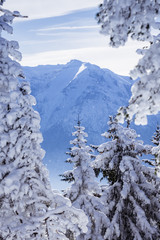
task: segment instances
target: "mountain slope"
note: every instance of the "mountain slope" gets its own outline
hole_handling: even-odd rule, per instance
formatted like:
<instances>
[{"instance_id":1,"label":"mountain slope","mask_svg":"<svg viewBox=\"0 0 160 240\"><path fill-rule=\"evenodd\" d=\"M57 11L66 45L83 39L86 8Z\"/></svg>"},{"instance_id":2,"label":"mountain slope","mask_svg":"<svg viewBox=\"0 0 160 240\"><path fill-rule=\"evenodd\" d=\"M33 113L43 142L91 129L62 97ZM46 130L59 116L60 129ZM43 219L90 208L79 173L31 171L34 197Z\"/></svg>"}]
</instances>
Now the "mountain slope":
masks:
<instances>
[{"instance_id":1,"label":"mountain slope","mask_svg":"<svg viewBox=\"0 0 160 240\"><path fill-rule=\"evenodd\" d=\"M46 155L45 162L50 170L51 178L53 177L53 181L59 181L57 175L65 170L68 166L65 165L64 161L66 157L64 154L69 146L69 142L72 138L72 134L79 115L79 117L89 136L88 139L88 143L97 144L101 143L104 141L100 134L107 130L108 115L115 115L119 107L126 105L130 97L130 90L132 83L129 77L123 77L116 74L107 69L102 69L95 65L81 62L76 60L73 60L65 65L29 67L24 67L24 71L27 79L31 82L32 95L36 96L37 104L36 109L38 110L41 116L41 128L44 138L43 146L46 151ZM149 126L139 127L135 127L138 132L142 135L143 139L147 142L153 134L158 117L151 117Z\"/></svg>"}]
</instances>

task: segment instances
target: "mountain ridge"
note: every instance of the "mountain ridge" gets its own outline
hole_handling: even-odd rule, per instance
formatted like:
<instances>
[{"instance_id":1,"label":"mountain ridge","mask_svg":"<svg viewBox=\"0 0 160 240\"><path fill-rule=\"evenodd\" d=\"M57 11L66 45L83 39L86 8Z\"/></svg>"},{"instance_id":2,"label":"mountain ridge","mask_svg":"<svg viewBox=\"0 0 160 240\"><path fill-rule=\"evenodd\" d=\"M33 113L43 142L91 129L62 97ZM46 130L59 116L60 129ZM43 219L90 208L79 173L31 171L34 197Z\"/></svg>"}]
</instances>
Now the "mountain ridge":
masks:
<instances>
[{"instance_id":1,"label":"mountain ridge","mask_svg":"<svg viewBox=\"0 0 160 240\"><path fill-rule=\"evenodd\" d=\"M79 115L82 122L81 124L85 127L88 134L88 144L101 144L104 140L101 135L108 128L107 124L109 115L115 115L120 106L126 106L131 95L131 91L130 91L133 81L128 77L118 75L107 69L102 69L95 65L77 60L73 60L66 64L51 65L32 67L23 67L26 78L31 84L32 93L35 97L37 101L36 109L40 113L41 119L41 129L44 139L42 146L46 151L46 156L44 160L50 170L50 175L53 176L53 183L55 180L59 181L58 174L63 172L67 167L64 162L66 158L65 153L69 146L69 142L72 138L72 133ZM143 140L148 144L156 126L157 120L159 116L150 117L148 126L133 126L142 136Z\"/></svg>"}]
</instances>

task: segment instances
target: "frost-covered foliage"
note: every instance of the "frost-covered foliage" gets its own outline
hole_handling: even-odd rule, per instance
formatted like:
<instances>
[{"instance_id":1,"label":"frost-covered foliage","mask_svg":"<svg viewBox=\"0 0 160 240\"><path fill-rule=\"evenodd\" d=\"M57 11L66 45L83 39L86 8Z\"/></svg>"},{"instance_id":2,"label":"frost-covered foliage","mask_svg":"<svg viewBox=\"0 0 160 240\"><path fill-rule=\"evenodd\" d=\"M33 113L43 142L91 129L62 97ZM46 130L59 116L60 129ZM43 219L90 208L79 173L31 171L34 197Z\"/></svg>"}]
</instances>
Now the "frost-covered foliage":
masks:
<instances>
[{"instance_id":1,"label":"frost-covered foliage","mask_svg":"<svg viewBox=\"0 0 160 240\"><path fill-rule=\"evenodd\" d=\"M151 183L151 179L157 180L153 170L146 167L139 158L138 156L147 151L149 147L143 145L141 141L136 140L137 136L136 132L132 129L123 127L117 123L117 121L111 118L109 124L110 128L108 132L107 132L102 135L110 140L102 144L98 147L99 154L93 164L94 168L100 169L103 174L103 176L107 178L109 186L103 189L103 193L101 198L106 208L106 214L110 221L104 239L111 240L122 240L126 239L135 240L155 240L160 238L160 232L158 224L160 220L160 211L159 213L160 206L158 193L158 189Z\"/></svg>"},{"instance_id":2,"label":"frost-covered foliage","mask_svg":"<svg viewBox=\"0 0 160 240\"><path fill-rule=\"evenodd\" d=\"M139 61L137 65L133 71L131 71L131 76L135 79L139 77L140 77L140 80L136 81L132 87L131 90L132 92L132 96L129 102L129 106L127 108L127 113L129 114L130 118L131 119L136 113L135 123L138 124L143 124L141 125L147 124L147 115L151 115L156 114L159 112L160 108L160 73L160 61L159 57L160 51L160 40L158 36L156 39L155 37L149 48L142 50L138 51L139 53L143 55L143 56Z\"/></svg>"},{"instance_id":3,"label":"frost-covered foliage","mask_svg":"<svg viewBox=\"0 0 160 240\"><path fill-rule=\"evenodd\" d=\"M53 191L52 200L52 204L50 209L46 215L44 220L46 225L47 237L48 238L43 238L41 239L54 240L74 240L83 232L84 234L88 230L86 226L88 222L88 220L86 216L82 210L77 209L73 207L69 199L68 198L64 198L58 191Z\"/></svg>"},{"instance_id":4,"label":"frost-covered foliage","mask_svg":"<svg viewBox=\"0 0 160 240\"><path fill-rule=\"evenodd\" d=\"M65 232L71 230L76 237L82 229L87 232L85 216L83 212L71 207L71 203L58 194L53 193L48 178L48 174L46 169L42 162L44 152L41 148L42 136L39 130L40 126L40 118L38 113L34 111L32 107L35 103L34 97L30 95L30 87L28 83L24 81L19 81L18 78L24 78L20 65L16 60L21 60L21 54L18 50L19 47L17 42L7 40L1 37L3 30L11 34L13 30L10 25L15 16L22 16L17 12L11 12L7 10L0 9L1 14L0 19L0 108L0 240L29 240L68 239ZM83 218L84 222L79 221Z\"/></svg>"},{"instance_id":5,"label":"frost-covered foliage","mask_svg":"<svg viewBox=\"0 0 160 240\"><path fill-rule=\"evenodd\" d=\"M160 178L160 144L157 146L152 148L152 154L154 155L154 159L151 160L153 161L152 164L154 166L155 170L155 174L159 176Z\"/></svg>"},{"instance_id":6,"label":"frost-covered foliage","mask_svg":"<svg viewBox=\"0 0 160 240\"><path fill-rule=\"evenodd\" d=\"M160 177L160 128L158 124L155 132L152 138L152 143L157 146L152 146L151 149L150 154L154 155L153 156L153 158L146 160L143 161L148 164L153 168L154 168L155 174ZM158 184L160 183L155 183Z\"/></svg>"},{"instance_id":7,"label":"frost-covered foliage","mask_svg":"<svg viewBox=\"0 0 160 240\"><path fill-rule=\"evenodd\" d=\"M154 166L155 170L155 174L159 176L160 178L160 144L157 146L152 148L152 153L154 157L154 159L152 159L151 165Z\"/></svg>"},{"instance_id":8,"label":"frost-covered foliage","mask_svg":"<svg viewBox=\"0 0 160 240\"><path fill-rule=\"evenodd\" d=\"M100 5L99 10L97 14L97 18L98 22L101 26L101 33L110 36L110 45L116 47L124 45L127 41L129 36L133 39L143 41L149 40L149 41L153 39L151 31L151 28L157 28L158 24L156 23L155 18L159 14L160 2L159 0L141 0L143 1L135 0L104 0L102 5Z\"/></svg>"},{"instance_id":9,"label":"frost-covered foliage","mask_svg":"<svg viewBox=\"0 0 160 240\"><path fill-rule=\"evenodd\" d=\"M157 146L152 148L152 153L154 157L151 162L151 165L153 165L155 169L155 174L157 174L160 178L160 129L158 124L157 127L157 128L152 139L153 144Z\"/></svg>"},{"instance_id":10,"label":"frost-covered foliage","mask_svg":"<svg viewBox=\"0 0 160 240\"><path fill-rule=\"evenodd\" d=\"M158 22L158 18L160 11L160 0L141 0L143 1L135 0L104 0L103 4L100 5L99 13L97 15L98 23L101 24L101 33L110 36L110 45L114 47L124 46L130 36L133 40L144 41L148 41L150 46L147 48L142 50L138 50L138 53L144 55L142 57L133 71L131 71L131 76L135 79L140 77L140 80L135 83L132 88L132 96L129 102L129 106L127 108L127 112L131 120L134 115L136 116L135 121L136 124L147 124L147 115L157 114L160 109L159 107L160 103L160 62L159 58L160 46L160 40L159 33L156 37L152 34L160 29L160 23ZM123 121L124 116L120 119Z\"/></svg>"},{"instance_id":11,"label":"frost-covered foliage","mask_svg":"<svg viewBox=\"0 0 160 240\"><path fill-rule=\"evenodd\" d=\"M70 153L67 153L71 156L67 161L74 164L73 170L66 172L62 175L67 180L73 182L70 188L65 191L65 195L71 200L73 206L84 211L88 218L88 232L85 234L82 233L76 240L104 240L104 235L106 231L106 226L109 222L108 218L104 215L104 208L100 200L99 195L101 192L97 182L95 180L95 175L93 170L91 166L91 148L86 145L86 139L87 135L84 131L84 127L80 126L80 122L78 122L78 126L75 126L76 131L72 134L76 138L70 143L74 145L71 149Z\"/></svg>"}]
</instances>

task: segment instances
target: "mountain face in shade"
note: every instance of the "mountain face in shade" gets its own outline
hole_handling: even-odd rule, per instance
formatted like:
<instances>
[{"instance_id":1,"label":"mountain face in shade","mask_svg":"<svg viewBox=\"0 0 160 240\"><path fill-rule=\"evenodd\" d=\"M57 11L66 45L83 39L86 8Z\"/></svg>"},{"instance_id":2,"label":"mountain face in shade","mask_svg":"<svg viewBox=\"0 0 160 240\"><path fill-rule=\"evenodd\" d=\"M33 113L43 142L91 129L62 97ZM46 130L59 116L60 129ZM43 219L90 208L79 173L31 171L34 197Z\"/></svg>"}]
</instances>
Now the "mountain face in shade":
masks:
<instances>
[{"instance_id":1,"label":"mountain face in shade","mask_svg":"<svg viewBox=\"0 0 160 240\"><path fill-rule=\"evenodd\" d=\"M119 107L127 105L129 99L131 94L130 90L133 82L129 77L120 76L107 69L102 69L98 66L76 60L73 60L65 65L49 65L33 67L24 67L24 71L26 78L31 83L32 94L37 100L36 110L40 113L41 119L41 129L44 139L42 146L46 151L45 163L47 164L53 184L54 188L61 186L60 179L58 175L70 167L66 164L64 162L67 157L65 153L70 146L69 142L72 138L72 133L79 117L81 124L85 127L88 134L88 144L99 144L105 141L100 134L107 130L108 126L107 125L109 115L115 115ZM145 143L150 143L150 139L154 132L159 118L159 116L153 116L149 118L149 126L133 126L140 135Z\"/></svg>"}]
</instances>

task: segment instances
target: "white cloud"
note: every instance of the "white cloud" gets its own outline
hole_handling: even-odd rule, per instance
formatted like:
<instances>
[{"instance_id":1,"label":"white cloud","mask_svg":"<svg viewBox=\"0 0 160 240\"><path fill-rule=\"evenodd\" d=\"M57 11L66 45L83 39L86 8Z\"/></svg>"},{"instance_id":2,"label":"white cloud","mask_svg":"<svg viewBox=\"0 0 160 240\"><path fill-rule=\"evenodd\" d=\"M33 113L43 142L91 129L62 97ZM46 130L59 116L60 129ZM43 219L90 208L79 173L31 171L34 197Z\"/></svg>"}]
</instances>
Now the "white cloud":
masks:
<instances>
[{"instance_id":1,"label":"white cloud","mask_svg":"<svg viewBox=\"0 0 160 240\"><path fill-rule=\"evenodd\" d=\"M96 7L103 1L101 0L57 0L59 1L53 0L7 0L5 4L4 3L4 8L6 8L10 10L16 10L20 11L22 15L26 15L30 18L27 19L36 19L49 17L62 15L75 10L78 10L86 8Z\"/></svg>"},{"instance_id":2,"label":"white cloud","mask_svg":"<svg viewBox=\"0 0 160 240\"><path fill-rule=\"evenodd\" d=\"M68 32L70 34L70 38L72 38L71 32L77 31L81 31L82 32L88 30L88 31L92 30L99 29L99 26L97 25L91 25L87 26L57 26L53 27L45 28L35 30L31 30L29 31L34 32L39 36L55 36L56 33L56 36L61 36L63 34L64 36L64 33Z\"/></svg>"},{"instance_id":3,"label":"white cloud","mask_svg":"<svg viewBox=\"0 0 160 240\"><path fill-rule=\"evenodd\" d=\"M59 26L53 27L41 29L35 30L38 32L54 31L65 30L79 30L83 29L81 30L92 29L99 29L99 26L97 25L91 25L93 26L89 25L91 26L61 26L63 27ZM34 29L33 31L35 31Z\"/></svg>"},{"instance_id":4,"label":"white cloud","mask_svg":"<svg viewBox=\"0 0 160 240\"><path fill-rule=\"evenodd\" d=\"M135 52L135 46L127 46L124 52L123 47L119 49L114 49L107 47L86 48L76 49L66 50L56 51L42 52L37 54L29 55L24 55L22 63L25 66L32 66L50 64L56 65L57 64L64 64L68 62L73 59L77 59L85 62L89 62L97 65L103 68L107 68L119 74L124 75L129 75L129 71L135 66L137 62L139 57L138 56Z\"/></svg>"},{"instance_id":5,"label":"white cloud","mask_svg":"<svg viewBox=\"0 0 160 240\"><path fill-rule=\"evenodd\" d=\"M51 43L55 43L55 42L54 38L53 40L38 40L40 41L35 40L31 40L21 41L21 46L24 45L22 46L26 46L30 45L34 47L35 47L36 44L38 48L38 45L47 44Z\"/></svg>"}]
</instances>

